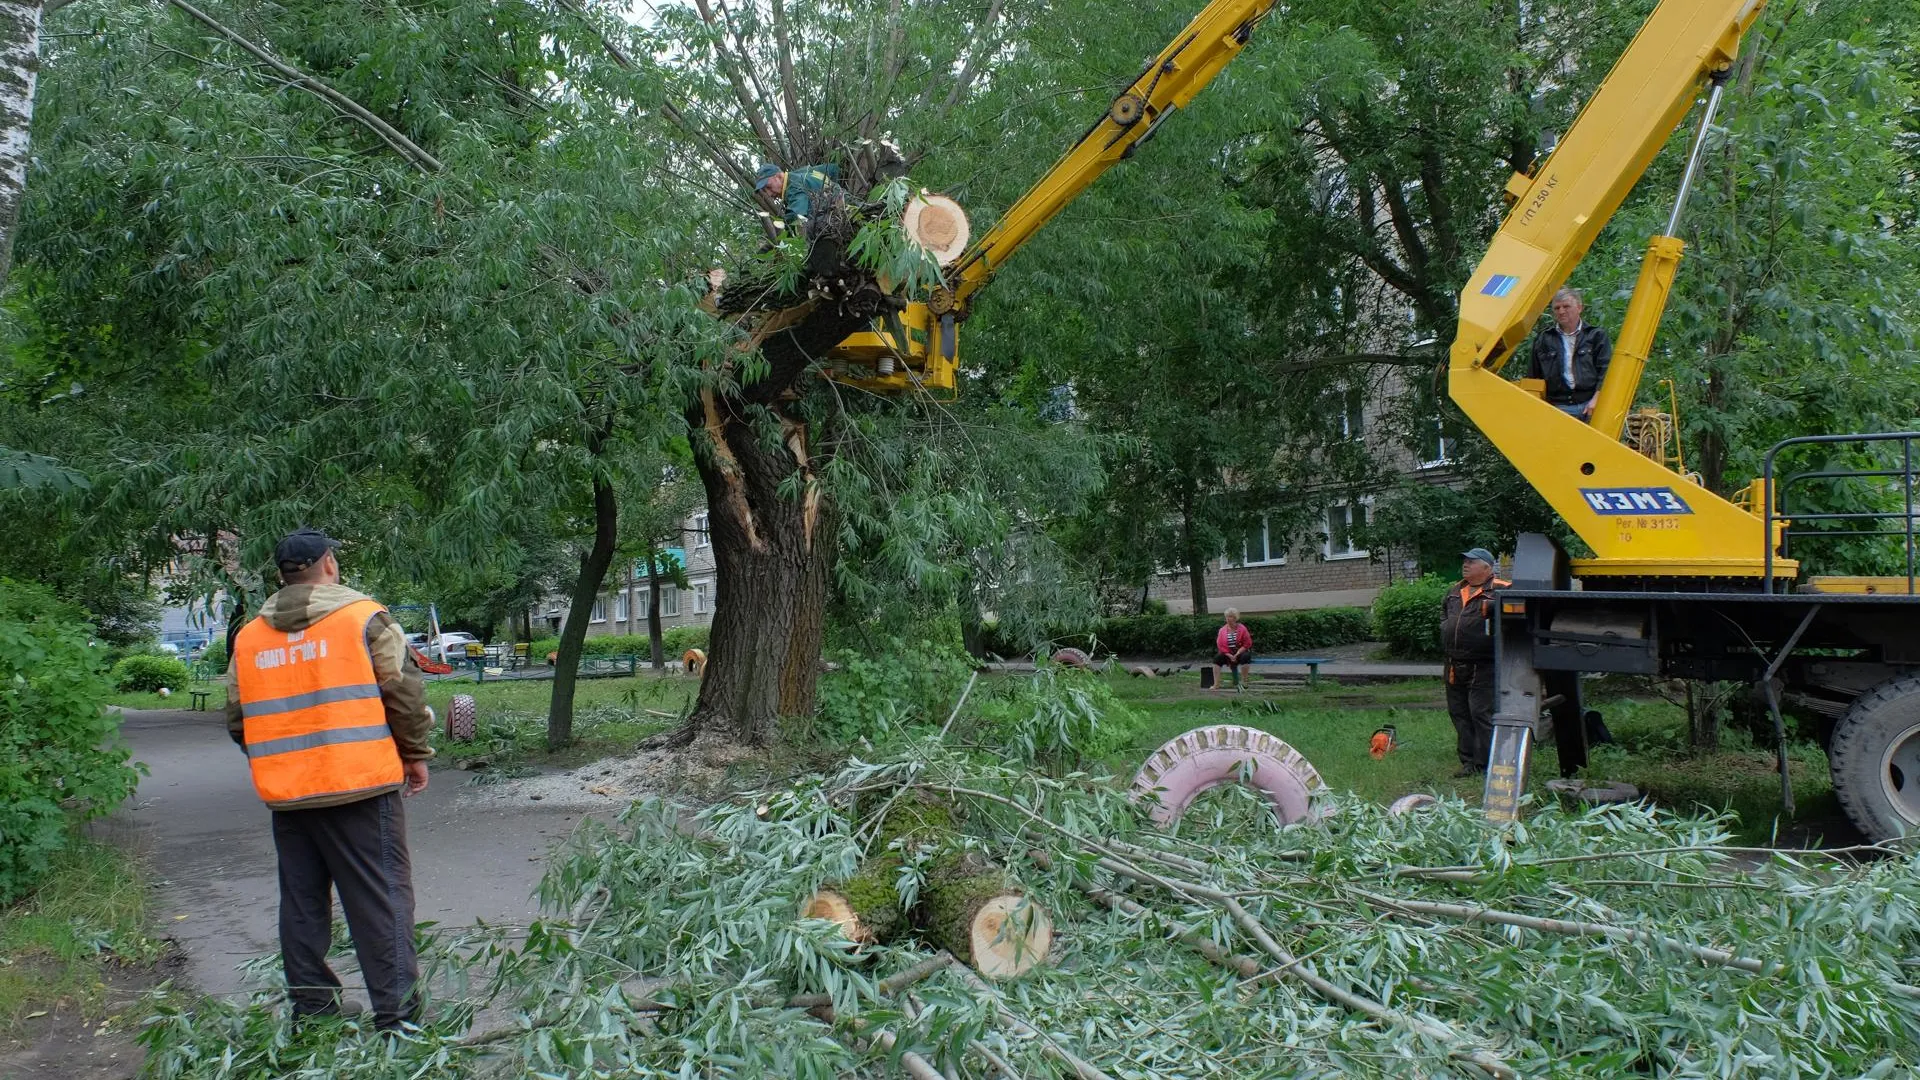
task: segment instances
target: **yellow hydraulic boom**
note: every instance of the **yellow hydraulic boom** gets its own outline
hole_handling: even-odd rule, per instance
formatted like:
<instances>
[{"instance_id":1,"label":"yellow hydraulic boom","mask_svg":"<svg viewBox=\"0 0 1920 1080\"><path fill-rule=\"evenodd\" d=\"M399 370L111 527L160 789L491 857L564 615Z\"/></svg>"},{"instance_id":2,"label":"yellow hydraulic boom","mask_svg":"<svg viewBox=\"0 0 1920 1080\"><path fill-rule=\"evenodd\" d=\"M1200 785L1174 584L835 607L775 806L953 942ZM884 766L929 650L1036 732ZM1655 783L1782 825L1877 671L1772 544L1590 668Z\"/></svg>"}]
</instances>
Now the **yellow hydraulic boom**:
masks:
<instances>
[{"instance_id":1,"label":"yellow hydraulic boom","mask_svg":"<svg viewBox=\"0 0 1920 1080\"><path fill-rule=\"evenodd\" d=\"M966 317L970 300L1016 250L1110 167L1130 156L1166 120L1192 100L1248 42L1254 29L1268 16L1277 0L1212 0L1114 100L1105 113L989 231L972 244L948 270L943 284L924 300L913 300L900 316L898 331L882 325L849 338L828 355L837 379L877 391L900 391L916 388L951 390L954 386L958 359L957 326Z\"/></svg>"},{"instance_id":2,"label":"yellow hydraulic boom","mask_svg":"<svg viewBox=\"0 0 1920 1080\"><path fill-rule=\"evenodd\" d=\"M1584 578L1763 579L1771 544L1758 517L1618 442L1684 246L1674 235L1710 122L1741 37L1758 15L1765 0L1662 0L1555 150L1531 175L1515 174L1506 190L1516 201L1461 296L1459 329L1450 356L1450 396L1594 552L1594 558L1574 561L1574 573ZM1498 372L1523 347L1551 294L1561 286L1708 83L1712 83L1705 114L1666 233L1652 239L1590 424L1565 414L1543 401L1535 388L1503 379ZM1797 565L1775 558L1774 574L1792 576Z\"/></svg>"}]
</instances>

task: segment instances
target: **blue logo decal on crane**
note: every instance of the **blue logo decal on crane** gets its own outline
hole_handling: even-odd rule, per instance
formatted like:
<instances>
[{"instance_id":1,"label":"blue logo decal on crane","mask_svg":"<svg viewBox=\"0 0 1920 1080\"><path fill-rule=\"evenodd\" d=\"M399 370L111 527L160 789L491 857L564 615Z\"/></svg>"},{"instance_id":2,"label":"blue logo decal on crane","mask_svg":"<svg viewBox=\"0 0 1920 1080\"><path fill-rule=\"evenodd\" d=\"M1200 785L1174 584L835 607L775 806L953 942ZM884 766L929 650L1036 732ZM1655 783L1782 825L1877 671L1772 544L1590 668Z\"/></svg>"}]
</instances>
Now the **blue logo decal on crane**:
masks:
<instances>
[{"instance_id":1,"label":"blue logo decal on crane","mask_svg":"<svg viewBox=\"0 0 1920 1080\"><path fill-rule=\"evenodd\" d=\"M1621 488L1583 488L1579 491L1595 513L1604 516L1627 516L1631 515L1660 516L1690 515L1694 511L1669 487L1625 487Z\"/></svg>"},{"instance_id":2,"label":"blue logo decal on crane","mask_svg":"<svg viewBox=\"0 0 1920 1080\"><path fill-rule=\"evenodd\" d=\"M1481 290L1482 294L1492 296L1496 298L1503 298L1510 294L1519 282L1519 278L1514 275L1495 274Z\"/></svg>"}]
</instances>

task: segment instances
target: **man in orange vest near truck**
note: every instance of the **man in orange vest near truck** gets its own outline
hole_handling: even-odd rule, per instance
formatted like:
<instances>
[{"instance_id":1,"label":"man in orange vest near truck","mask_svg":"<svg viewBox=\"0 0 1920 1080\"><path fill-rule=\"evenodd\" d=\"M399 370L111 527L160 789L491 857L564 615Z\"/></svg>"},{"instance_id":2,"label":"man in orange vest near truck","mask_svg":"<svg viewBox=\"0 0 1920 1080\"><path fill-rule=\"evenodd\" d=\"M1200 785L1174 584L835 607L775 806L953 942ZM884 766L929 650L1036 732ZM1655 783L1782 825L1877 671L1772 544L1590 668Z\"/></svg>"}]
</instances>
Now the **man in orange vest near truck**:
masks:
<instances>
[{"instance_id":1,"label":"man in orange vest near truck","mask_svg":"<svg viewBox=\"0 0 1920 1080\"><path fill-rule=\"evenodd\" d=\"M337 888L379 1029L392 1030L418 1019L413 890L401 797L427 788L430 720L420 672L407 655L404 630L379 603L341 584L336 542L317 529L302 529L283 538L274 550L283 585L236 637L228 677L228 727L247 755L255 790L270 809L278 859L282 958L295 1024L342 1012L341 982L325 961L331 940L332 892Z\"/></svg>"},{"instance_id":2,"label":"man in orange vest near truck","mask_svg":"<svg viewBox=\"0 0 1920 1080\"><path fill-rule=\"evenodd\" d=\"M1485 548L1476 547L1463 553L1462 579L1449 589L1443 605L1441 640L1447 663L1445 671L1448 710L1456 731L1460 770L1455 775L1460 778L1485 772L1491 748L1495 681L1493 628L1495 616L1493 591L1512 584L1497 577L1495 557Z\"/></svg>"}]
</instances>

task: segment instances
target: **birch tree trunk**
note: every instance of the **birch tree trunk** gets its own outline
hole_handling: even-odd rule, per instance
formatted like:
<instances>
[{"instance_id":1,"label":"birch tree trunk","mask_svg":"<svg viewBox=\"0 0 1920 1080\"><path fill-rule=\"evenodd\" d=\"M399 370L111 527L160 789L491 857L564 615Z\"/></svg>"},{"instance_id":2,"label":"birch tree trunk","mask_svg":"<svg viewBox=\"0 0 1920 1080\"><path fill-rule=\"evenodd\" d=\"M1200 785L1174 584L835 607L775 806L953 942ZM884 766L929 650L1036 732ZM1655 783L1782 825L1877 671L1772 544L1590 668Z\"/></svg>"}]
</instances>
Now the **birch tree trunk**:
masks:
<instances>
[{"instance_id":1,"label":"birch tree trunk","mask_svg":"<svg viewBox=\"0 0 1920 1080\"><path fill-rule=\"evenodd\" d=\"M0 0L0 286L4 284L10 268L16 224L23 199L30 152L30 130L39 62L38 49L42 17L42 3Z\"/></svg>"}]
</instances>

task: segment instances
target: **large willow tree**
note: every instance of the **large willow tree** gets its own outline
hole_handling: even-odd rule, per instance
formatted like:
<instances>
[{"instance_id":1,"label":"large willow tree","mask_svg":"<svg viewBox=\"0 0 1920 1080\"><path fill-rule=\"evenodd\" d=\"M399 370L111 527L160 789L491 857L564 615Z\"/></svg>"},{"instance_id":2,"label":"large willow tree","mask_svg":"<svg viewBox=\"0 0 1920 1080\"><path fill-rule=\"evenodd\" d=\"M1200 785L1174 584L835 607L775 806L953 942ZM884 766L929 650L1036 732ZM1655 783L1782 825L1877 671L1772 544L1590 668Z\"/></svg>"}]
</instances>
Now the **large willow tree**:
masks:
<instances>
[{"instance_id":1,"label":"large willow tree","mask_svg":"<svg viewBox=\"0 0 1920 1080\"><path fill-rule=\"evenodd\" d=\"M672 445L690 444L710 506L721 593L708 675L687 733L763 744L780 716L811 711L834 553L848 540L905 573L926 566L893 540L886 469L910 479L919 445L963 445L951 431L917 444L909 434L941 410L911 409L889 427L890 405L824 382L818 360L826 348L896 302L874 284L875 270L912 263L887 220L905 173L940 180L972 206L981 229L1134 70L1081 62L1072 35L1114 32L1097 11L1017 3L664 3L636 23L620 5L449 0L401 7L298 0L263 6L76 0L50 16L11 300L13 345L0 386L11 425L96 476L93 492L67 506L71 529L133 532L156 554L181 537L239 537L204 562L208 580L246 591L275 534L301 523L321 523L351 540L348 563L428 580L469 564L477 578L513 562L512 538L543 529L586 538L560 661L569 670L621 535L619 492ZM840 165L851 210L828 251L809 250L750 189L760 162ZM980 557L925 497L910 542L933 560ZM550 738L567 739L571 693L557 682ZM1008 542L1013 508L989 505L987 539ZM732 276L717 305L702 305L714 267ZM866 501L852 517L836 515L836 488ZM951 471L962 480L1009 473L989 468Z\"/></svg>"}]
</instances>

